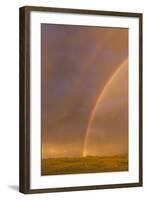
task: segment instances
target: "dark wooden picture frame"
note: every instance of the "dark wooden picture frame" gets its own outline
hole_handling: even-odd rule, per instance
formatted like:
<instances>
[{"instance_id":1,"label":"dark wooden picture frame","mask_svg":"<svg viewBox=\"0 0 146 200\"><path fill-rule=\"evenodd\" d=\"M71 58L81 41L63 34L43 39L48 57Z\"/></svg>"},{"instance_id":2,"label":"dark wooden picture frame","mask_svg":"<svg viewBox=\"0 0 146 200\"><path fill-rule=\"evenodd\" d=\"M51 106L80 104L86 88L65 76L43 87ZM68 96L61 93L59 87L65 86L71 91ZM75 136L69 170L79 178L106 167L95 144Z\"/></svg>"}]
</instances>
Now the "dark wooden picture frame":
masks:
<instances>
[{"instance_id":1,"label":"dark wooden picture frame","mask_svg":"<svg viewBox=\"0 0 146 200\"><path fill-rule=\"evenodd\" d=\"M19 182L19 191L26 194L38 193L53 192L69 191L90 190L112 188L135 187L142 186L142 14L140 13L120 12L104 11L86 10L72 9L56 8L40 7L26 6L21 8L20 9L20 27L19 25L20 31L20 72L19 76L20 84L19 90L20 106L20 121L19 125L20 129L19 140L19 162L20 168L19 166L20 171L19 176L20 177ZM33 189L30 188L30 14L32 11L49 12L72 13L77 14L98 15L113 16L117 16L121 17L122 16L135 18L139 18L139 181L135 183L114 184L106 185L93 185L73 187L55 188Z\"/></svg>"}]
</instances>

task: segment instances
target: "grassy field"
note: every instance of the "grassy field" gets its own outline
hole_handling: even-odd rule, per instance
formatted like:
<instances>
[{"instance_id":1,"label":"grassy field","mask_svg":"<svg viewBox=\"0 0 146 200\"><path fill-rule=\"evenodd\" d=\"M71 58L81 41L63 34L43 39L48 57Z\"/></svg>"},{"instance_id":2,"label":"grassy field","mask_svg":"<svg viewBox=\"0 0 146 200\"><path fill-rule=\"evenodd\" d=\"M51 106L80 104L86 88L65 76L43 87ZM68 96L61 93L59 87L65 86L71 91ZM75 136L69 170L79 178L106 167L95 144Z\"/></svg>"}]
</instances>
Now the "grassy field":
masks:
<instances>
[{"instance_id":1,"label":"grassy field","mask_svg":"<svg viewBox=\"0 0 146 200\"><path fill-rule=\"evenodd\" d=\"M119 155L115 156L103 156L99 157L95 156L91 156L78 158L51 158L43 160L42 161L42 175L49 175L68 174L88 173L103 172L123 171L128 171L128 156L126 155Z\"/></svg>"}]
</instances>

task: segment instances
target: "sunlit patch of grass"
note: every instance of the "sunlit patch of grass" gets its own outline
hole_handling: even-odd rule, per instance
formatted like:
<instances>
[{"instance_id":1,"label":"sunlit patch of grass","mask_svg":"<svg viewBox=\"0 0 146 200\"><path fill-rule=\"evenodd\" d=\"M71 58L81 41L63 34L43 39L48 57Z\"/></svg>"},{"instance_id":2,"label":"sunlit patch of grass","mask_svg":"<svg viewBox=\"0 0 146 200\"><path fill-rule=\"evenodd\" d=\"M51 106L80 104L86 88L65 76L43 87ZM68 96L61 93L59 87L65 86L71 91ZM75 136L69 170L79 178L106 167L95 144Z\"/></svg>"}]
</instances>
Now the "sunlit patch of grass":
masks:
<instances>
[{"instance_id":1,"label":"sunlit patch of grass","mask_svg":"<svg viewBox=\"0 0 146 200\"><path fill-rule=\"evenodd\" d=\"M87 173L106 172L127 171L128 171L128 155L126 154L123 155L107 156L91 156L76 158L51 158L42 160L42 175L50 175L69 174Z\"/></svg>"}]
</instances>

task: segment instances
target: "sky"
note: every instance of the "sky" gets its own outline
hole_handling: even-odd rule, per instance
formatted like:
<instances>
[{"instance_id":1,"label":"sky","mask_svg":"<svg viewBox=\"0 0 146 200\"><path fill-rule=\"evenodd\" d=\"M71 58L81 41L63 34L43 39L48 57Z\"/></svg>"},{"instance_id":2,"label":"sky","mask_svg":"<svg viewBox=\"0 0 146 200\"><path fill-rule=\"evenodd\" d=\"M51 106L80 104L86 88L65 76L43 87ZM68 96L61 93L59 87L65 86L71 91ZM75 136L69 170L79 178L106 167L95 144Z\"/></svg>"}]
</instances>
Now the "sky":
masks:
<instances>
[{"instance_id":1,"label":"sky","mask_svg":"<svg viewBox=\"0 0 146 200\"><path fill-rule=\"evenodd\" d=\"M109 155L127 153L128 149L128 29L117 28L95 27L69 25L41 24L41 126L42 148L42 158L63 157L77 157L91 155Z\"/></svg>"}]
</instances>

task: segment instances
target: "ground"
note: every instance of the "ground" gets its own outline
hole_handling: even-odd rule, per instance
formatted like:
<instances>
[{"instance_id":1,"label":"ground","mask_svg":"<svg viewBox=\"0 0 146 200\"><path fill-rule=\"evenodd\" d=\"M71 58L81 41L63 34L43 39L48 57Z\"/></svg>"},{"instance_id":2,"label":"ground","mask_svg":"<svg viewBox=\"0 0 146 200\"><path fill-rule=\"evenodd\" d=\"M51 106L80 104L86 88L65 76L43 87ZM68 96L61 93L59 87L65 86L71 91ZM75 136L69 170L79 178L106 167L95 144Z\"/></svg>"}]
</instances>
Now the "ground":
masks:
<instances>
[{"instance_id":1,"label":"ground","mask_svg":"<svg viewBox=\"0 0 146 200\"><path fill-rule=\"evenodd\" d=\"M107 156L91 156L76 158L51 158L42 160L42 175L50 175L69 174L87 173L104 172L125 171L128 171L128 155L123 154L125 155Z\"/></svg>"}]
</instances>

